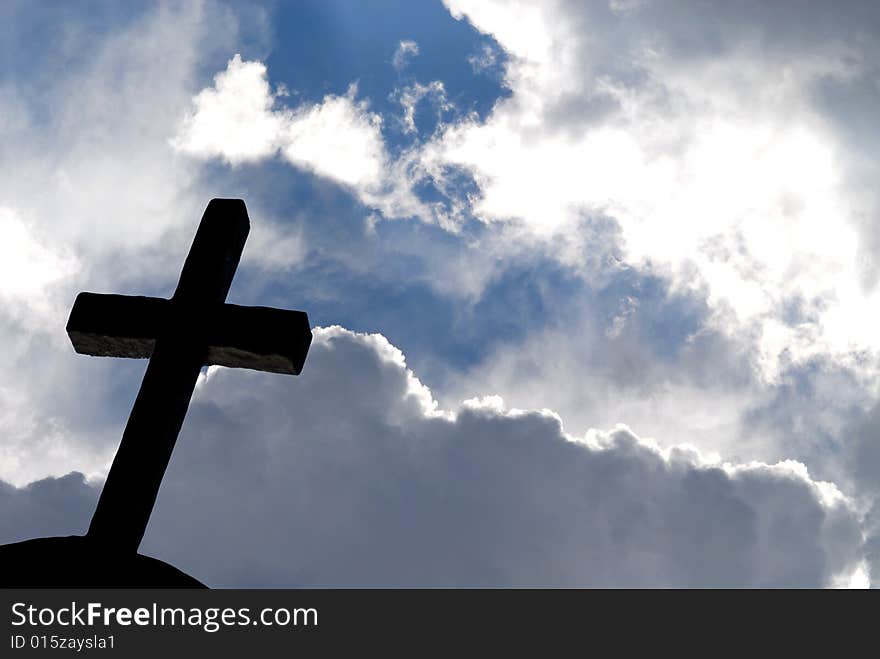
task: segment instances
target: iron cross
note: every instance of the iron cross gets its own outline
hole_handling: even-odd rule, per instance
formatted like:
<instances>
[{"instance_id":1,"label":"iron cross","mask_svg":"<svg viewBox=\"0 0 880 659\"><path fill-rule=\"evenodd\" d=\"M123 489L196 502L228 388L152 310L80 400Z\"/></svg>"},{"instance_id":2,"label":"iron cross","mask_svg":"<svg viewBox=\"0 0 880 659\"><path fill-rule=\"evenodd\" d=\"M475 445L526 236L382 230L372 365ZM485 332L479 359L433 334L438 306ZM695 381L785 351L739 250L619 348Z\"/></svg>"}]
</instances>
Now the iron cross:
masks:
<instances>
[{"instance_id":1,"label":"iron cross","mask_svg":"<svg viewBox=\"0 0 880 659\"><path fill-rule=\"evenodd\" d=\"M307 316L304 312L261 307L245 307L224 303L250 228L245 203L239 199L214 199L208 204L183 267L178 285L171 299L146 297L81 293L76 298L66 329L77 353L99 356L149 358L149 363L88 531L89 537L119 552L136 552L143 538L155 500L180 430L201 368L207 364L293 374L300 374L312 337Z\"/></svg>"}]
</instances>

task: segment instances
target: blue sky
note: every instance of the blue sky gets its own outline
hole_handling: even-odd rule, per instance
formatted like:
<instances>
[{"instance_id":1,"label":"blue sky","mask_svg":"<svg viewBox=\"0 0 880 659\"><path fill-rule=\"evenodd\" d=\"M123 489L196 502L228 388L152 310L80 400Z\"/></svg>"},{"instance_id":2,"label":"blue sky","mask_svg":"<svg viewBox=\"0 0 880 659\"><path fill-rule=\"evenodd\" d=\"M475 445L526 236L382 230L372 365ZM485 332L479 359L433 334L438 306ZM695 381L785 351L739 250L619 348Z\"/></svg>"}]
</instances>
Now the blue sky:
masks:
<instances>
[{"instance_id":1,"label":"blue sky","mask_svg":"<svg viewBox=\"0 0 880 659\"><path fill-rule=\"evenodd\" d=\"M7 67L0 71L0 275L0 332L7 347L0 364L0 541L84 530L145 367L141 361L88 359L73 354L62 328L77 290L168 296L203 208L212 197L245 198L253 227L229 301L304 309L317 329L315 346L299 379L212 368L199 385L143 547L214 585L866 585L875 562L877 344L876 134L878 11L864 2L831 14L821 1L800 6L643 1L144 3L7 4L0 12L0 41Z\"/></svg>"}]
</instances>

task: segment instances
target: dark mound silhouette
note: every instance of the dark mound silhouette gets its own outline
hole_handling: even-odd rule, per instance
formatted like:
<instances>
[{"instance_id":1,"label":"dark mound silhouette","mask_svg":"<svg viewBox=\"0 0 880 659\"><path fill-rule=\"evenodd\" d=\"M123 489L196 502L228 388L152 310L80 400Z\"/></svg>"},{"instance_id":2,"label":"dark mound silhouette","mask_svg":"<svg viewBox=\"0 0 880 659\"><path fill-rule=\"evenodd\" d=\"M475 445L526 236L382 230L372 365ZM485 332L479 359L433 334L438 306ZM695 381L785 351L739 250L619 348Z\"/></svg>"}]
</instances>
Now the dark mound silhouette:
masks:
<instances>
[{"instance_id":1,"label":"dark mound silhouette","mask_svg":"<svg viewBox=\"0 0 880 659\"><path fill-rule=\"evenodd\" d=\"M5 588L207 588L201 582L161 560L134 553L120 554L85 536L41 538L0 546L0 587Z\"/></svg>"}]
</instances>

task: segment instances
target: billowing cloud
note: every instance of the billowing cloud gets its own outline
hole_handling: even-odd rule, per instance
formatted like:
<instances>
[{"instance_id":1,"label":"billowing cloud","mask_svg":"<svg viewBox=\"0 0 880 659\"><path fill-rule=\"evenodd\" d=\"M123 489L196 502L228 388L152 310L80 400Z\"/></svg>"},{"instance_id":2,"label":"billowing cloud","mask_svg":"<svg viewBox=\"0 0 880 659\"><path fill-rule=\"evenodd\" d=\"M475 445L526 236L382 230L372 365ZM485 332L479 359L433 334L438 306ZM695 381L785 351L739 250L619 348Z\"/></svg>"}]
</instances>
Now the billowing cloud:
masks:
<instances>
[{"instance_id":1,"label":"billowing cloud","mask_svg":"<svg viewBox=\"0 0 880 659\"><path fill-rule=\"evenodd\" d=\"M242 61L240 55L235 55L228 63L227 69L215 75L213 87L204 89L194 98L192 111L182 122L172 143L177 150L201 158L220 158L233 165L261 160L280 152L291 163L353 187L375 188L380 184L386 157L380 130L381 118L353 100L357 89L352 87L348 96L327 96L321 104L302 107L295 112L277 106L278 95L268 84L266 66L257 61Z\"/></svg>"},{"instance_id":2,"label":"billowing cloud","mask_svg":"<svg viewBox=\"0 0 880 659\"><path fill-rule=\"evenodd\" d=\"M203 158L219 157L231 164L260 160L278 150L281 131L287 118L284 113L274 111L275 96L266 78L266 68L261 62L243 61L237 53L229 62L226 70L214 76L214 86L202 90L193 100L193 110L183 121L173 145L180 151Z\"/></svg>"},{"instance_id":3,"label":"billowing cloud","mask_svg":"<svg viewBox=\"0 0 880 659\"><path fill-rule=\"evenodd\" d=\"M305 372L297 379L216 368L200 385L149 529L144 549L177 564L214 585L634 585L649 586L748 585L752 586L821 585L853 571L861 560L858 515L832 484L813 481L798 463L732 465L706 462L685 446L663 451L623 427L571 437L553 412L508 409L497 396L468 400L453 411L444 411L407 367L402 353L378 335L364 335L334 327L317 330Z\"/></svg>"},{"instance_id":4,"label":"billowing cloud","mask_svg":"<svg viewBox=\"0 0 880 659\"><path fill-rule=\"evenodd\" d=\"M853 158L834 118L815 102L819 85L843 87L871 72L877 43L868 34L872 10L862 3L831 13L823 3L803 3L796 6L672 3L476 2L448 0L450 11L494 38L509 55L504 74L512 96L498 102L487 120L456 123L425 154L425 158L468 168L480 187L472 211L486 220L518 220L534 232L564 242L570 227L586 214L603 214L619 222L625 259L634 266L668 276L678 286L704 291L714 312L713 326L756 337L762 376L774 382L790 359L801 364L822 353L871 372L876 342L876 287L864 285L871 260L862 257L861 239L878 208L875 193L855 184L862 157Z\"/></svg>"},{"instance_id":5,"label":"billowing cloud","mask_svg":"<svg viewBox=\"0 0 880 659\"><path fill-rule=\"evenodd\" d=\"M831 16L813 2L807 11L764 9L728 12L729 27L713 48L701 30L709 23L683 18L704 11L687 3L670 9L676 20L649 3L540 3L448 1L450 12L493 38L505 52L504 79L512 94L498 101L487 119L465 114L450 123L439 122L435 137L391 157L382 137L382 118L355 99L356 91L290 109L269 86L265 65L233 58L211 86L198 94L173 143L181 152L236 164L282 155L288 162L351 188L359 200L387 217L420 217L457 231L459 220L473 215L486 221L511 221L557 246L559 258L576 269L585 245L571 239L572 228L586 216L604 216L619 224L623 259L639 269L669 278L674 287L704 293L712 309L711 326L745 338L755 346L759 376L768 382L778 382L790 361L801 365L824 354L868 376L874 372L874 334L863 320L866 307L876 306L871 259L866 257L862 237L873 235L865 218L877 213L871 190L856 182L868 172L849 156L839 125L817 100L820 89L858 79L865 72L872 46L859 39L860 21ZM403 109L403 132L415 134L414 112L421 99L431 93L448 109L442 81L413 82L393 92ZM447 205L422 201L414 191L422 183L447 197ZM474 177L477 194L460 189L462 171ZM415 42L401 41L394 61L417 50ZM821 40L821 52L804 48L806 34ZM780 24L772 39L765 26Z\"/></svg>"},{"instance_id":6,"label":"billowing cloud","mask_svg":"<svg viewBox=\"0 0 880 659\"><path fill-rule=\"evenodd\" d=\"M409 163L402 161L392 164L389 159L381 133L382 117L369 111L367 104L356 100L357 88L353 83L345 96L326 95L320 104L304 104L291 110L279 102L280 95L269 86L265 64L253 61L244 61L237 55L228 61L227 69L215 76L213 87L204 89L194 97L192 110L181 122L172 144L179 152L203 159L219 158L232 165L264 160L280 153L290 164L349 187L363 203L378 208L386 217L397 217L427 213L411 191L408 176Z\"/></svg>"},{"instance_id":7,"label":"billowing cloud","mask_svg":"<svg viewBox=\"0 0 880 659\"><path fill-rule=\"evenodd\" d=\"M286 159L292 163L312 170L319 175L338 180L350 186L373 189L381 185L386 156L380 130L381 118L377 115L368 113L365 108L354 101L356 88L352 87L348 96L325 98L322 104L302 109L293 115L283 139L282 153Z\"/></svg>"},{"instance_id":8,"label":"billowing cloud","mask_svg":"<svg viewBox=\"0 0 880 659\"><path fill-rule=\"evenodd\" d=\"M508 409L498 396L467 400L453 413L439 409L431 394L407 368L403 354L379 335L364 335L334 327L317 330L306 370L298 380L216 367L201 381L142 549L170 561L215 586L505 586L821 586L862 574L860 521L849 502L832 484L814 481L799 462L733 464L705 463L695 451L682 445L665 452L621 426L608 432L592 431L578 438L568 435L553 412ZM83 532L96 494L78 474L0 490L3 542L41 534Z\"/></svg>"}]
</instances>

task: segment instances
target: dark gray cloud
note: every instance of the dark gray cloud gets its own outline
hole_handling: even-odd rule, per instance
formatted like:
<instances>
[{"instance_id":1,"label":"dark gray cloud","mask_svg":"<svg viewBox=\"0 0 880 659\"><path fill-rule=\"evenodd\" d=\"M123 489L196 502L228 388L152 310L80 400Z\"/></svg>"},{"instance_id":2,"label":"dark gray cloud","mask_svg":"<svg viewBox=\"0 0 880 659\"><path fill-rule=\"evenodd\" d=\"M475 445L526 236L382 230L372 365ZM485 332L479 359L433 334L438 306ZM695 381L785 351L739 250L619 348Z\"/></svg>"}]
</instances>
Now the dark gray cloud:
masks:
<instances>
[{"instance_id":1,"label":"dark gray cloud","mask_svg":"<svg viewBox=\"0 0 880 659\"><path fill-rule=\"evenodd\" d=\"M41 479L21 488L16 488L0 480L0 544L36 537L78 534L84 533L97 500L97 490L88 484L80 472L72 472L62 477Z\"/></svg>"},{"instance_id":2,"label":"dark gray cloud","mask_svg":"<svg viewBox=\"0 0 880 659\"><path fill-rule=\"evenodd\" d=\"M830 486L816 485L796 466L701 467L695 454L679 448L665 456L622 427L582 442L569 439L553 413L505 411L492 399L463 406L455 417L435 411L429 394L406 369L402 355L381 338L334 329L319 331L305 373L298 379L219 369L201 384L161 492L143 550L178 565L214 586L502 586L506 585L657 586L819 586L857 563L860 550L859 520ZM0 493L6 536L81 531L95 493L74 473L62 479L42 481L17 491L7 486Z\"/></svg>"}]
</instances>

